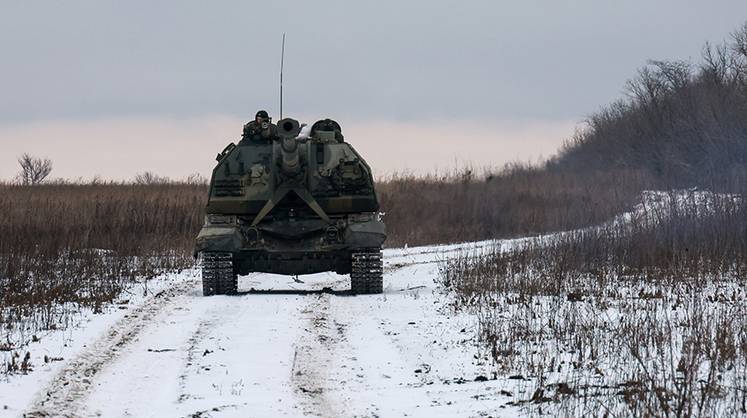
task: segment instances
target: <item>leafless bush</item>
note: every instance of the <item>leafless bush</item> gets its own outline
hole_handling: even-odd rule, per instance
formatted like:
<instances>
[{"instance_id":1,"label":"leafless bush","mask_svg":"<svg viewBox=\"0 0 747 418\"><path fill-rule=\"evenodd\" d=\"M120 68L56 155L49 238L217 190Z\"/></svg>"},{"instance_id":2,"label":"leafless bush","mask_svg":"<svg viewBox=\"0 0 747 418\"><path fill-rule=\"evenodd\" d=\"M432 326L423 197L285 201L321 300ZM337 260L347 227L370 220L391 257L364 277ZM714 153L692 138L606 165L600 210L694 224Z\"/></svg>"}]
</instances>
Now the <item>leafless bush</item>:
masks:
<instances>
[{"instance_id":1,"label":"leafless bush","mask_svg":"<svg viewBox=\"0 0 747 418\"><path fill-rule=\"evenodd\" d=\"M53 166L52 161L47 158L40 158L34 157L29 154L24 154L18 158L18 162L21 166L21 170L18 175L17 178L20 183L24 185L37 185L44 181L51 173Z\"/></svg>"},{"instance_id":2,"label":"leafless bush","mask_svg":"<svg viewBox=\"0 0 747 418\"><path fill-rule=\"evenodd\" d=\"M161 176L149 171L137 174L134 179L134 183L140 185L161 185L170 183L172 181L167 177Z\"/></svg>"}]
</instances>

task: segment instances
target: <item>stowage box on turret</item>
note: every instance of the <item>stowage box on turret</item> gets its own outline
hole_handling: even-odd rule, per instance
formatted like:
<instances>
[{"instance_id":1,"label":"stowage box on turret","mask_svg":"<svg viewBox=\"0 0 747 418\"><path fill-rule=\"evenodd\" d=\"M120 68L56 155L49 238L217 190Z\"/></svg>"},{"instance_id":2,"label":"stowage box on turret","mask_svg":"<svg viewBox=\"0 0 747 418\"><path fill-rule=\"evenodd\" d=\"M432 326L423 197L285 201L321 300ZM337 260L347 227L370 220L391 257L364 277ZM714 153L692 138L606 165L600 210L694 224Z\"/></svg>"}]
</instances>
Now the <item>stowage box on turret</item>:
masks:
<instances>
[{"instance_id":1,"label":"stowage box on turret","mask_svg":"<svg viewBox=\"0 0 747 418\"><path fill-rule=\"evenodd\" d=\"M294 275L331 271L350 275L352 294L373 294L382 292L382 262L381 247L386 238L385 227L379 216L379 207L370 167L344 138L339 123L329 119L317 121L307 135L301 135L300 123L287 117L264 131L265 135L246 135L238 145L230 144L217 157L218 163L212 174L205 223L196 240L195 254L202 256L203 295L237 293L237 275L260 272Z\"/></svg>"}]
</instances>

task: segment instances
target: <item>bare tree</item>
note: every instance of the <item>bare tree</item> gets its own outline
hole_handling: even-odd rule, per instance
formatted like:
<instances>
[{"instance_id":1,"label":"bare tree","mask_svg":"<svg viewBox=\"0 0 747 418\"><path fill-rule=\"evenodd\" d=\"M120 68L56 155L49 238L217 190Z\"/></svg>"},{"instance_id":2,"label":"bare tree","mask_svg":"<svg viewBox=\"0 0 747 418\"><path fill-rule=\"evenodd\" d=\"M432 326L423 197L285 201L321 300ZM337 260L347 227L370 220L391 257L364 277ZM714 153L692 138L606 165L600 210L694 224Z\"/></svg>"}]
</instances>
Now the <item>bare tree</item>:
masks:
<instances>
[{"instance_id":1,"label":"bare tree","mask_svg":"<svg viewBox=\"0 0 747 418\"><path fill-rule=\"evenodd\" d=\"M21 167L21 170L17 176L19 183L26 185L36 185L41 183L48 177L52 170L53 165L51 160L47 158L38 158L26 153L17 159Z\"/></svg>"},{"instance_id":2,"label":"bare tree","mask_svg":"<svg viewBox=\"0 0 747 418\"><path fill-rule=\"evenodd\" d=\"M659 79L662 80L667 89L677 91L686 88L690 83L692 75L692 68L691 64L685 61L672 61L650 60L649 65L653 66Z\"/></svg>"},{"instance_id":3,"label":"bare tree","mask_svg":"<svg viewBox=\"0 0 747 418\"><path fill-rule=\"evenodd\" d=\"M140 185L151 185L164 184L169 183L170 179L167 177L161 176L149 171L137 174L134 179L134 183Z\"/></svg>"},{"instance_id":4,"label":"bare tree","mask_svg":"<svg viewBox=\"0 0 747 418\"><path fill-rule=\"evenodd\" d=\"M729 74L729 54L726 44L713 47L710 43L706 43L702 54L704 62L701 66L701 74L709 80L719 86L722 86L727 79L727 75Z\"/></svg>"},{"instance_id":5,"label":"bare tree","mask_svg":"<svg viewBox=\"0 0 747 418\"><path fill-rule=\"evenodd\" d=\"M209 179L208 179L201 174L199 173L192 173L187 177L186 182L187 184L192 185L206 185L209 183Z\"/></svg>"},{"instance_id":6,"label":"bare tree","mask_svg":"<svg viewBox=\"0 0 747 418\"><path fill-rule=\"evenodd\" d=\"M733 72L733 79L743 87L747 84L747 22L744 25L732 34L732 38L730 46L731 52L731 61L730 65Z\"/></svg>"},{"instance_id":7,"label":"bare tree","mask_svg":"<svg viewBox=\"0 0 747 418\"><path fill-rule=\"evenodd\" d=\"M741 27L732 34L732 47L735 52L743 56L743 57L747 57L747 22Z\"/></svg>"}]
</instances>

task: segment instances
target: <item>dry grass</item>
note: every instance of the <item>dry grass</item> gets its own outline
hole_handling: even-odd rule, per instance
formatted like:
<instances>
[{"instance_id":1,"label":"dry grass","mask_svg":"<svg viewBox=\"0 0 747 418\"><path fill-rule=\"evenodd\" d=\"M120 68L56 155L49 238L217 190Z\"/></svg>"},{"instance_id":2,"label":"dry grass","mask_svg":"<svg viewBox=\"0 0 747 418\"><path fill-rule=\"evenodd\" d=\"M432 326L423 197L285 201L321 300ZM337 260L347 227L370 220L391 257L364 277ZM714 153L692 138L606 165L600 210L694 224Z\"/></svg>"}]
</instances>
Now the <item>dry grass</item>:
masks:
<instances>
[{"instance_id":1,"label":"dry grass","mask_svg":"<svg viewBox=\"0 0 747 418\"><path fill-rule=\"evenodd\" d=\"M500 375L523 375L533 386L531 398L516 400L530 411L572 415L703 416L733 416L747 413L747 286L747 209L739 197L697 192L682 192L666 194L650 194L631 216L620 217L601 226L516 242L483 254L467 254L443 265L442 284L455 292L454 307L474 312L480 319L479 337Z\"/></svg>"},{"instance_id":2,"label":"dry grass","mask_svg":"<svg viewBox=\"0 0 747 418\"><path fill-rule=\"evenodd\" d=\"M629 208L643 189L657 187L658 183L644 171L626 170L597 171L587 176L552 171L528 165L514 164L501 169L476 173L471 169L460 169L444 175L415 176L409 175L392 175L377 184L389 236L387 245L394 246L462 242L501 237L525 236L555 231L560 231L598 223Z\"/></svg>"},{"instance_id":3,"label":"dry grass","mask_svg":"<svg viewBox=\"0 0 747 418\"><path fill-rule=\"evenodd\" d=\"M182 269L193 264L191 255L194 237L201 223L206 190L205 186L180 184L142 186L117 184L58 184L34 186L0 185L0 310L0 345L7 349L23 344L39 330L56 327L65 322L68 314L82 308L97 310L117 296L123 288L135 280L146 280L164 272Z\"/></svg>"}]
</instances>

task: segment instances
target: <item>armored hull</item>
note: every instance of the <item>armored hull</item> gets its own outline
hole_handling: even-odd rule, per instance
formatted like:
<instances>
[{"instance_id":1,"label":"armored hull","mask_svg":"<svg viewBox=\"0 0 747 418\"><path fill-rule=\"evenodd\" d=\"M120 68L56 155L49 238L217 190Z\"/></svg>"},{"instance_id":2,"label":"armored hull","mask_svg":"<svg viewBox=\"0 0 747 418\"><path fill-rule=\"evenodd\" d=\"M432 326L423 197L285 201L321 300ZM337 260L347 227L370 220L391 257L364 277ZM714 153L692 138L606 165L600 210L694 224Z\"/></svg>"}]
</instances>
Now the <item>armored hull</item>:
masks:
<instances>
[{"instance_id":1,"label":"armored hull","mask_svg":"<svg viewBox=\"0 0 747 418\"><path fill-rule=\"evenodd\" d=\"M217 158L218 162L212 174L205 223L196 240L196 253L203 256L203 290L206 295L236 293L236 275L261 272L295 275L331 271L351 275L351 285L353 293L380 293L382 289L381 276L381 247L386 238L385 227L379 216L379 207L370 168L365 161L343 137L339 124L328 119L315 123L308 135L300 135L300 126L294 119L282 119L277 126L277 135L267 138L244 138L238 145L230 144Z\"/></svg>"}]
</instances>

